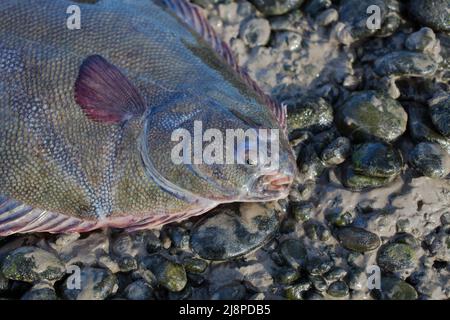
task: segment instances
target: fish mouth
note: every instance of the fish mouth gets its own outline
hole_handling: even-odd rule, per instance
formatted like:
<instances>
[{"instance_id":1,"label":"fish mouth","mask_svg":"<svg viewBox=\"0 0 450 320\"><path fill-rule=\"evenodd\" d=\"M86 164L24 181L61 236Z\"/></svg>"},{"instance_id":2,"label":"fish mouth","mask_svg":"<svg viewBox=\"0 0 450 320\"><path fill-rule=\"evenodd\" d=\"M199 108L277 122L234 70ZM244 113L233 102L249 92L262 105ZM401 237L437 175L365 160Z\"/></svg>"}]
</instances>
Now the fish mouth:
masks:
<instances>
[{"instance_id":1,"label":"fish mouth","mask_svg":"<svg viewBox=\"0 0 450 320\"><path fill-rule=\"evenodd\" d=\"M249 191L257 200L265 200L270 201L279 199L284 198L288 195L290 188L294 180L294 176L292 173L276 172L269 172L260 176L254 180Z\"/></svg>"}]
</instances>

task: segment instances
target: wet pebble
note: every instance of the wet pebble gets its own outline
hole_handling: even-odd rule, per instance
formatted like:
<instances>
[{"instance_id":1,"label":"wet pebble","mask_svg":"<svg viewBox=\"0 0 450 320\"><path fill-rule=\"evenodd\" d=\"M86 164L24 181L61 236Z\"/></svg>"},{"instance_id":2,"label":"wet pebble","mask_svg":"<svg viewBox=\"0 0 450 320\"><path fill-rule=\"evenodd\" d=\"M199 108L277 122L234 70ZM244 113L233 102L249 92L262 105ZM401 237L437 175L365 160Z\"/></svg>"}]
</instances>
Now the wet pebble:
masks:
<instances>
[{"instance_id":1,"label":"wet pebble","mask_svg":"<svg viewBox=\"0 0 450 320\"><path fill-rule=\"evenodd\" d=\"M431 51L433 47L436 43L436 36L433 30L427 27L424 27L408 36L406 40L405 45L409 50L414 51L421 51L419 52Z\"/></svg>"},{"instance_id":2,"label":"wet pebble","mask_svg":"<svg viewBox=\"0 0 450 320\"><path fill-rule=\"evenodd\" d=\"M380 238L375 234L371 232L361 228L354 227L348 226L350 227L342 227L337 230L337 236L342 245L347 249L359 252L365 252L369 251L374 250L380 246Z\"/></svg>"},{"instance_id":3,"label":"wet pebble","mask_svg":"<svg viewBox=\"0 0 450 320\"><path fill-rule=\"evenodd\" d=\"M145 257L143 260L143 263L147 269L148 269L155 275L159 285L164 286L168 291L178 292L182 290L186 286L187 282L187 278L185 269L182 265L174 262L159 254L156 254Z\"/></svg>"},{"instance_id":4,"label":"wet pebble","mask_svg":"<svg viewBox=\"0 0 450 320\"><path fill-rule=\"evenodd\" d=\"M340 212L330 213L325 216L326 220L332 224L338 227L343 227L352 224L353 220L353 216L350 212L346 211L345 212L339 211Z\"/></svg>"},{"instance_id":5,"label":"wet pebble","mask_svg":"<svg viewBox=\"0 0 450 320\"><path fill-rule=\"evenodd\" d=\"M242 203L237 210L236 206L223 206L216 209L211 212L203 219L196 224L191 232L191 248L203 258L209 260L227 260L244 254L260 246L269 237L275 232L278 226L278 221L275 209L271 208L264 204L258 203Z\"/></svg>"},{"instance_id":6,"label":"wet pebble","mask_svg":"<svg viewBox=\"0 0 450 320\"><path fill-rule=\"evenodd\" d=\"M352 139L361 140L370 140L375 139L389 142L396 139L405 132L407 123L408 116L403 108L397 101L382 93L373 91L362 91L351 95L337 111L337 122L339 129Z\"/></svg>"},{"instance_id":7,"label":"wet pebble","mask_svg":"<svg viewBox=\"0 0 450 320\"><path fill-rule=\"evenodd\" d=\"M368 143L360 144L355 146L351 157L352 161L353 169L360 174L376 177L386 178L395 176L399 174L403 165L402 157L400 152L392 147L385 144L375 142L377 143Z\"/></svg>"},{"instance_id":8,"label":"wet pebble","mask_svg":"<svg viewBox=\"0 0 450 320\"><path fill-rule=\"evenodd\" d=\"M407 6L411 14L417 21L438 31L450 31L450 16L449 12L450 4L450 0L411 0L408 6Z\"/></svg>"},{"instance_id":9,"label":"wet pebble","mask_svg":"<svg viewBox=\"0 0 450 320\"><path fill-rule=\"evenodd\" d=\"M446 151L442 149L439 145L431 143L424 142L417 144L410 154L410 161L413 167L424 175L428 177L435 178L442 178L448 175L450 171L450 161L449 156Z\"/></svg>"},{"instance_id":10,"label":"wet pebble","mask_svg":"<svg viewBox=\"0 0 450 320\"><path fill-rule=\"evenodd\" d=\"M2 272L5 277L12 280L18 280L28 282L37 282L42 280L55 281L61 279L65 273L65 266L58 257L47 251L36 247L21 247L16 249L8 254L3 261L2 266Z\"/></svg>"},{"instance_id":11,"label":"wet pebble","mask_svg":"<svg viewBox=\"0 0 450 320\"><path fill-rule=\"evenodd\" d=\"M153 298L153 288L147 283L143 280L138 280L131 283L125 288L124 293L125 297L129 300L149 300Z\"/></svg>"},{"instance_id":12,"label":"wet pebble","mask_svg":"<svg viewBox=\"0 0 450 320\"><path fill-rule=\"evenodd\" d=\"M324 277L328 282L333 282L338 280L342 280L347 274L347 270L344 269L339 267L335 267L325 274Z\"/></svg>"},{"instance_id":13,"label":"wet pebble","mask_svg":"<svg viewBox=\"0 0 450 320\"><path fill-rule=\"evenodd\" d=\"M450 153L450 140L442 135L434 129L427 109L423 106L415 104L411 104L408 106L409 122L409 130L411 135L416 142L427 142L436 143L440 145L443 149Z\"/></svg>"},{"instance_id":14,"label":"wet pebble","mask_svg":"<svg viewBox=\"0 0 450 320\"><path fill-rule=\"evenodd\" d=\"M329 166L334 165L338 165L344 162L348 156L350 152L351 148L350 140L345 137L339 137L336 139L323 150L320 157L325 164Z\"/></svg>"},{"instance_id":15,"label":"wet pebble","mask_svg":"<svg viewBox=\"0 0 450 320\"><path fill-rule=\"evenodd\" d=\"M381 276L381 287L382 297L387 300L416 300L418 297L417 290L416 292L415 288L406 282L398 278L390 276Z\"/></svg>"},{"instance_id":16,"label":"wet pebble","mask_svg":"<svg viewBox=\"0 0 450 320\"><path fill-rule=\"evenodd\" d=\"M300 275L299 270L287 267L286 268L282 268L278 270L275 276L275 279L281 284L288 285L293 283L299 279Z\"/></svg>"},{"instance_id":17,"label":"wet pebble","mask_svg":"<svg viewBox=\"0 0 450 320\"><path fill-rule=\"evenodd\" d=\"M446 93L441 93L432 98L429 102L430 113L431 119L433 123L436 128L442 135L446 137L450 137L450 94Z\"/></svg>"},{"instance_id":18,"label":"wet pebble","mask_svg":"<svg viewBox=\"0 0 450 320\"><path fill-rule=\"evenodd\" d=\"M306 131L317 132L330 128L333 123L333 110L330 104L322 98L314 97L306 97L308 98L295 99L286 101L288 115L287 122L288 129L290 133L297 131L308 130Z\"/></svg>"},{"instance_id":19,"label":"wet pebble","mask_svg":"<svg viewBox=\"0 0 450 320\"><path fill-rule=\"evenodd\" d=\"M264 14L269 16L276 15L282 15L288 12L301 6L304 0L250 0L250 2L254 4L258 10Z\"/></svg>"},{"instance_id":20,"label":"wet pebble","mask_svg":"<svg viewBox=\"0 0 450 320\"><path fill-rule=\"evenodd\" d=\"M328 286L327 294L335 298L343 298L349 295L349 288L347 284L343 281L337 281L332 283L331 283L329 287Z\"/></svg>"},{"instance_id":21,"label":"wet pebble","mask_svg":"<svg viewBox=\"0 0 450 320\"><path fill-rule=\"evenodd\" d=\"M304 9L305 13L315 16L326 9L327 9L332 6L332 1L330 0L310 0L305 3Z\"/></svg>"},{"instance_id":22,"label":"wet pebble","mask_svg":"<svg viewBox=\"0 0 450 320\"><path fill-rule=\"evenodd\" d=\"M307 252L305 246L302 241L294 239L288 239L284 241L279 245L279 251L282 257L285 261L288 264L292 267L296 269L300 268L304 266L307 258Z\"/></svg>"},{"instance_id":23,"label":"wet pebble","mask_svg":"<svg viewBox=\"0 0 450 320\"><path fill-rule=\"evenodd\" d=\"M75 300L104 300L117 292L118 285L116 276L107 270L98 268L85 267L80 269L80 277L79 282L73 277L68 277L62 285L63 287L63 294L66 299Z\"/></svg>"},{"instance_id":24,"label":"wet pebble","mask_svg":"<svg viewBox=\"0 0 450 320\"><path fill-rule=\"evenodd\" d=\"M417 260L415 250L409 245L402 243L391 243L381 247L378 252L377 259L377 263L383 270L391 272L400 272L409 271L415 268L417 264Z\"/></svg>"},{"instance_id":25,"label":"wet pebble","mask_svg":"<svg viewBox=\"0 0 450 320\"><path fill-rule=\"evenodd\" d=\"M260 18L255 18L248 21L243 24L240 30L240 36L243 40L245 44L251 48L258 46L263 46L267 44L270 38L271 30L270 25L268 20Z\"/></svg>"},{"instance_id":26,"label":"wet pebble","mask_svg":"<svg viewBox=\"0 0 450 320\"><path fill-rule=\"evenodd\" d=\"M391 52L381 57L375 61L374 70L379 76L419 76L423 77L432 75L436 72L438 65L429 55L420 52L398 51L396 52Z\"/></svg>"},{"instance_id":27,"label":"wet pebble","mask_svg":"<svg viewBox=\"0 0 450 320\"><path fill-rule=\"evenodd\" d=\"M207 261L200 259L193 258L189 258L184 260L183 264L187 272L196 273L203 273L206 269L208 266L208 265Z\"/></svg>"},{"instance_id":28,"label":"wet pebble","mask_svg":"<svg viewBox=\"0 0 450 320\"><path fill-rule=\"evenodd\" d=\"M211 295L211 300L240 300L244 299L246 294L246 290L245 288L241 283L237 282L233 282L217 289Z\"/></svg>"},{"instance_id":29,"label":"wet pebble","mask_svg":"<svg viewBox=\"0 0 450 320\"><path fill-rule=\"evenodd\" d=\"M343 171L342 178L343 185L347 188L353 191L361 191L385 186L393 180L391 178L387 178L368 176L361 174L357 173L351 166L347 166Z\"/></svg>"},{"instance_id":30,"label":"wet pebble","mask_svg":"<svg viewBox=\"0 0 450 320\"><path fill-rule=\"evenodd\" d=\"M306 291L311 287L311 285L310 281L306 279L302 279L297 283L293 285L289 286L285 289L285 295L288 300L302 300L302 294Z\"/></svg>"},{"instance_id":31,"label":"wet pebble","mask_svg":"<svg viewBox=\"0 0 450 320\"><path fill-rule=\"evenodd\" d=\"M400 18L398 17L399 5L396 0L344 0L340 2L339 13L340 21L342 21L346 27L346 32L351 36L350 41L360 40L375 34L386 36L393 33L397 29L400 24ZM367 10L371 5L375 5L381 10L380 15L381 19L379 27L375 25L372 29L367 27L368 19ZM350 44L346 41L344 41L345 44Z\"/></svg>"},{"instance_id":32,"label":"wet pebble","mask_svg":"<svg viewBox=\"0 0 450 320\"><path fill-rule=\"evenodd\" d=\"M315 208L314 204L310 202L293 202L295 203L291 203L291 211L294 217L297 222L304 222L308 221L311 217Z\"/></svg>"},{"instance_id":33,"label":"wet pebble","mask_svg":"<svg viewBox=\"0 0 450 320\"><path fill-rule=\"evenodd\" d=\"M21 297L21 300L57 300L58 298L55 291L53 287L50 283L44 282L43 283L39 283L35 285L26 293Z\"/></svg>"},{"instance_id":34,"label":"wet pebble","mask_svg":"<svg viewBox=\"0 0 450 320\"><path fill-rule=\"evenodd\" d=\"M311 280L312 285L317 291L322 292L326 291L328 287L327 283L323 277L319 275L310 275L309 278L310 282Z\"/></svg>"}]
</instances>

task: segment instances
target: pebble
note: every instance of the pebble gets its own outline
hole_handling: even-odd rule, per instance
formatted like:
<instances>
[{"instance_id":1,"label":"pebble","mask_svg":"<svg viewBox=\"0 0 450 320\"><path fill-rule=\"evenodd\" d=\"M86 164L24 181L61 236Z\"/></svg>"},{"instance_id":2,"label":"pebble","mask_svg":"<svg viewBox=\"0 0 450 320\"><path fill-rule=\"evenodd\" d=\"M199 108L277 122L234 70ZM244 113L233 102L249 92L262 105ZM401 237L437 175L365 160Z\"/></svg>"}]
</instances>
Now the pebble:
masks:
<instances>
[{"instance_id":1,"label":"pebble","mask_svg":"<svg viewBox=\"0 0 450 320\"><path fill-rule=\"evenodd\" d=\"M240 36L243 40L245 44L251 48L258 46L266 46L270 38L271 32L270 24L268 20L261 18L255 18L248 21L243 24L240 30Z\"/></svg>"},{"instance_id":2,"label":"pebble","mask_svg":"<svg viewBox=\"0 0 450 320\"><path fill-rule=\"evenodd\" d=\"M282 15L287 13L301 6L304 0L250 0L250 2L254 4L259 11L268 16L277 15Z\"/></svg>"},{"instance_id":3,"label":"pebble","mask_svg":"<svg viewBox=\"0 0 450 320\"><path fill-rule=\"evenodd\" d=\"M39 248L30 246L28 247L21 247L9 253L3 261L1 270L4 276L9 279L23 281L32 283L43 280L54 281L61 279L65 274L65 267L59 258L49 252Z\"/></svg>"},{"instance_id":4,"label":"pebble","mask_svg":"<svg viewBox=\"0 0 450 320\"><path fill-rule=\"evenodd\" d=\"M329 103L322 98L312 97L306 97L308 98L293 99L286 101L288 115L287 124L289 133L305 130L307 131L316 132L322 131L331 127L333 123L333 109Z\"/></svg>"},{"instance_id":5,"label":"pebble","mask_svg":"<svg viewBox=\"0 0 450 320\"><path fill-rule=\"evenodd\" d=\"M400 51L395 52L391 52L377 59L374 65L374 71L380 76L413 77L424 77L433 75L437 71L438 65L429 55L420 52Z\"/></svg>"},{"instance_id":6,"label":"pebble","mask_svg":"<svg viewBox=\"0 0 450 320\"><path fill-rule=\"evenodd\" d=\"M414 248L409 245L401 243L391 243L381 247L378 252L377 259L377 263L383 270L391 272L401 272L408 271L415 268L417 264L417 260Z\"/></svg>"},{"instance_id":7,"label":"pebble","mask_svg":"<svg viewBox=\"0 0 450 320\"><path fill-rule=\"evenodd\" d=\"M371 189L385 186L393 180L390 178L385 178L369 176L359 174L350 166L348 166L344 169L342 182L345 187L353 191L363 191Z\"/></svg>"},{"instance_id":8,"label":"pebble","mask_svg":"<svg viewBox=\"0 0 450 320\"><path fill-rule=\"evenodd\" d=\"M434 125L439 132L444 136L448 138L450 137L450 93L441 93L432 98L429 102L429 108L431 119Z\"/></svg>"},{"instance_id":9,"label":"pebble","mask_svg":"<svg viewBox=\"0 0 450 320\"><path fill-rule=\"evenodd\" d=\"M21 297L21 300L58 300L58 298L55 291L53 287L50 283L46 282L41 282L43 283L38 283L33 286L30 290Z\"/></svg>"},{"instance_id":10,"label":"pebble","mask_svg":"<svg viewBox=\"0 0 450 320\"><path fill-rule=\"evenodd\" d=\"M376 143L367 143L355 145L351 156L353 168L357 173L369 176L376 177L387 178L397 176L400 172L403 165L402 157L400 152L392 147L383 143L374 142Z\"/></svg>"},{"instance_id":11,"label":"pebble","mask_svg":"<svg viewBox=\"0 0 450 320\"><path fill-rule=\"evenodd\" d=\"M216 291L212 293L211 298L211 300L240 300L244 299L246 294L246 290L244 286L241 284L237 282L233 282L217 289Z\"/></svg>"},{"instance_id":12,"label":"pebble","mask_svg":"<svg viewBox=\"0 0 450 320\"><path fill-rule=\"evenodd\" d=\"M431 178L443 178L450 173L450 159L448 153L436 144L425 142L423 142L416 145L414 149L410 153L410 161L413 167L418 171L424 175Z\"/></svg>"},{"instance_id":13,"label":"pebble","mask_svg":"<svg viewBox=\"0 0 450 320\"><path fill-rule=\"evenodd\" d=\"M417 292L413 286L402 280L395 277L389 276L382 276L381 279L381 287L382 297L387 300L417 300L418 296Z\"/></svg>"},{"instance_id":14,"label":"pebble","mask_svg":"<svg viewBox=\"0 0 450 320\"><path fill-rule=\"evenodd\" d=\"M349 288L347 284L343 281L337 281L332 283L331 283L329 287L328 286L327 294L335 298L343 298L349 295Z\"/></svg>"},{"instance_id":15,"label":"pebble","mask_svg":"<svg viewBox=\"0 0 450 320\"><path fill-rule=\"evenodd\" d=\"M168 291L178 292L182 290L186 286L187 282L187 278L185 269L182 265L174 262L159 254L152 254L154 255L147 256L143 259L143 263L147 269L148 269L155 275L158 282L161 286L165 287Z\"/></svg>"},{"instance_id":16,"label":"pebble","mask_svg":"<svg viewBox=\"0 0 450 320\"><path fill-rule=\"evenodd\" d=\"M352 139L365 141L374 139L389 142L394 141L405 132L408 118L407 114L403 108L398 102L387 95L380 92L370 91L361 91L351 95L337 111L337 122L339 129Z\"/></svg>"},{"instance_id":17,"label":"pebble","mask_svg":"<svg viewBox=\"0 0 450 320\"><path fill-rule=\"evenodd\" d=\"M104 300L117 292L118 286L117 277L109 271L104 269L87 267L83 267L80 271L80 281L78 284L73 277L68 277L62 285L63 286L62 290L65 298L71 300Z\"/></svg>"},{"instance_id":18,"label":"pebble","mask_svg":"<svg viewBox=\"0 0 450 320\"><path fill-rule=\"evenodd\" d=\"M440 145L447 153L450 153L450 140L442 135L434 129L428 111L425 107L415 104L411 104L408 106L409 122L409 130L411 135L416 142L427 142L436 143Z\"/></svg>"},{"instance_id":19,"label":"pebble","mask_svg":"<svg viewBox=\"0 0 450 320\"><path fill-rule=\"evenodd\" d=\"M405 43L406 48L412 51L427 52L431 52L436 43L436 36L433 30L427 27L424 27L408 36Z\"/></svg>"},{"instance_id":20,"label":"pebble","mask_svg":"<svg viewBox=\"0 0 450 320\"><path fill-rule=\"evenodd\" d=\"M291 204L291 211L294 217L297 222L304 222L308 221L311 217L315 208L314 204L310 202L294 202L292 203Z\"/></svg>"},{"instance_id":21,"label":"pebble","mask_svg":"<svg viewBox=\"0 0 450 320\"><path fill-rule=\"evenodd\" d=\"M351 148L350 140L345 137L338 137L323 150L320 157L321 159L327 166L338 165L344 162L350 154Z\"/></svg>"},{"instance_id":22,"label":"pebble","mask_svg":"<svg viewBox=\"0 0 450 320\"><path fill-rule=\"evenodd\" d=\"M413 17L415 17L417 21L432 28L437 31L450 31L450 16L449 12L450 4L450 0L411 0L408 6L409 11Z\"/></svg>"},{"instance_id":23,"label":"pebble","mask_svg":"<svg viewBox=\"0 0 450 320\"><path fill-rule=\"evenodd\" d=\"M305 247L302 241L294 239L288 239L284 241L279 245L279 251L281 255L285 262L295 269L298 269L304 266L307 258L307 252Z\"/></svg>"},{"instance_id":24,"label":"pebble","mask_svg":"<svg viewBox=\"0 0 450 320\"><path fill-rule=\"evenodd\" d=\"M223 206L213 210L203 219L196 224L191 232L191 247L201 258L209 260L226 260L245 254L261 245L275 232L278 227L278 221L275 209L270 208L263 204L259 203L243 203L237 208L234 206Z\"/></svg>"},{"instance_id":25,"label":"pebble","mask_svg":"<svg viewBox=\"0 0 450 320\"><path fill-rule=\"evenodd\" d=\"M153 297L153 288L147 283L143 280L138 280L131 283L125 288L124 293L125 297L129 300L151 300Z\"/></svg>"},{"instance_id":26,"label":"pebble","mask_svg":"<svg viewBox=\"0 0 450 320\"><path fill-rule=\"evenodd\" d=\"M206 269L208 266L208 265L207 261L200 259L193 258L189 258L184 260L183 264L187 272L196 273L203 273Z\"/></svg>"},{"instance_id":27,"label":"pebble","mask_svg":"<svg viewBox=\"0 0 450 320\"><path fill-rule=\"evenodd\" d=\"M364 252L371 251L377 249L380 245L380 238L376 234L361 228L349 226L350 227L342 227L337 230L337 236L343 247L347 249L352 250L359 252Z\"/></svg>"},{"instance_id":28,"label":"pebble","mask_svg":"<svg viewBox=\"0 0 450 320\"><path fill-rule=\"evenodd\" d=\"M322 292L326 291L328 287L327 283L323 277L319 275L310 275L309 278L310 282L311 280L312 285L317 291Z\"/></svg>"}]
</instances>

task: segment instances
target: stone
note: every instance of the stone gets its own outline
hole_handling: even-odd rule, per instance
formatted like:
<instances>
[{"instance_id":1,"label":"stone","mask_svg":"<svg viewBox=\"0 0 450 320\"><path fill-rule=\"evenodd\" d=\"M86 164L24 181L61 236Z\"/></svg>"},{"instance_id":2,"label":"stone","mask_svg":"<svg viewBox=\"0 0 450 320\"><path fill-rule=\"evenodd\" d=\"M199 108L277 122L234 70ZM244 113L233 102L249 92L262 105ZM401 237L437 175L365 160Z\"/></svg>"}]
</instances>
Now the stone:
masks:
<instances>
[{"instance_id":1,"label":"stone","mask_svg":"<svg viewBox=\"0 0 450 320\"><path fill-rule=\"evenodd\" d=\"M407 6L411 15L420 23L430 27L437 31L450 31L450 13L449 15L450 0L411 0Z\"/></svg>"},{"instance_id":2,"label":"stone","mask_svg":"<svg viewBox=\"0 0 450 320\"><path fill-rule=\"evenodd\" d=\"M15 249L6 256L2 264L2 272L5 277L9 279L23 281L32 283L43 280L54 281L61 279L65 274L65 267L61 260L52 253L36 247L27 246Z\"/></svg>"},{"instance_id":3,"label":"stone","mask_svg":"<svg viewBox=\"0 0 450 320\"><path fill-rule=\"evenodd\" d=\"M353 169L360 174L374 177L387 178L399 175L403 165L402 157L400 152L392 147L383 143L374 142L376 143L367 143L356 145L351 156Z\"/></svg>"},{"instance_id":4,"label":"stone","mask_svg":"<svg viewBox=\"0 0 450 320\"><path fill-rule=\"evenodd\" d=\"M432 76L437 71L438 65L429 55L420 52L400 51L391 52L377 59L374 64L374 71L380 76L413 77L411 76L418 77Z\"/></svg>"},{"instance_id":5,"label":"stone","mask_svg":"<svg viewBox=\"0 0 450 320\"><path fill-rule=\"evenodd\" d=\"M180 264L174 262L159 254L154 254L144 258L143 263L147 269L149 269L156 277L158 284L164 287L169 291L178 292L182 290L186 286L187 282L187 276L184 267Z\"/></svg>"},{"instance_id":6,"label":"stone","mask_svg":"<svg viewBox=\"0 0 450 320\"><path fill-rule=\"evenodd\" d=\"M382 93L373 91L360 91L351 95L337 111L337 123L340 130L352 139L360 141L374 140L380 140L388 142L394 141L405 132L408 118L407 114L403 108L397 101Z\"/></svg>"},{"instance_id":7,"label":"stone","mask_svg":"<svg viewBox=\"0 0 450 320\"><path fill-rule=\"evenodd\" d=\"M251 48L258 46L265 46L268 42L270 38L271 32L270 24L268 20L261 18L255 18L245 22L241 27L240 32L240 36L243 40L245 44Z\"/></svg>"},{"instance_id":8,"label":"stone","mask_svg":"<svg viewBox=\"0 0 450 320\"><path fill-rule=\"evenodd\" d=\"M196 224L191 232L191 247L201 258L209 260L225 260L234 258L245 254L263 244L268 238L272 236L277 229L279 224L275 209L260 203L244 203L239 205L239 209L236 205L226 206L221 206L215 209Z\"/></svg>"},{"instance_id":9,"label":"stone","mask_svg":"<svg viewBox=\"0 0 450 320\"><path fill-rule=\"evenodd\" d=\"M424 175L431 178L443 178L450 173L450 159L448 153L438 145L436 144L426 142L422 142L415 146L414 148L410 153L410 162L414 169L415 169Z\"/></svg>"},{"instance_id":10,"label":"stone","mask_svg":"<svg viewBox=\"0 0 450 320\"><path fill-rule=\"evenodd\" d=\"M339 240L343 247L347 249L359 252L364 252L371 251L377 249L380 245L380 238L376 234L361 228L349 226L350 227L342 227L337 230L337 236Z\"/></svg>"}]
</instances>

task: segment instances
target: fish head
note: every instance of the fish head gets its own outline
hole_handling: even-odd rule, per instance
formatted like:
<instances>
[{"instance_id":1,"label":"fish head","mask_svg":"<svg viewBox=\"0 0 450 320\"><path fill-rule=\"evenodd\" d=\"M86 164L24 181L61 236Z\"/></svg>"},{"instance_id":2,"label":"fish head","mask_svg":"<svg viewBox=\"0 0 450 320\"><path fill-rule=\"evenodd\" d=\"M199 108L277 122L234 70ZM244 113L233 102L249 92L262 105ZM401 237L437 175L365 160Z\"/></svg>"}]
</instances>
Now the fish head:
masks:
<instances>
[{"instance_id":1,"label":"fish head","mask_svg":"<svg viewBox=\"0 0 450 320\"><path fill-rule=\"evenodd\" d=\"M205 98L180 94L170 102L169 106L154 107L145 118L144 130L141 142L141 151L148 176L167 191L189 200L201 198L218 202L251 201L269 201L286 197L297 171L295 159L284 130L267 107L255 100L241 101L227 97L218 97L210 94Z\"/></svg>"}]
</instances>

